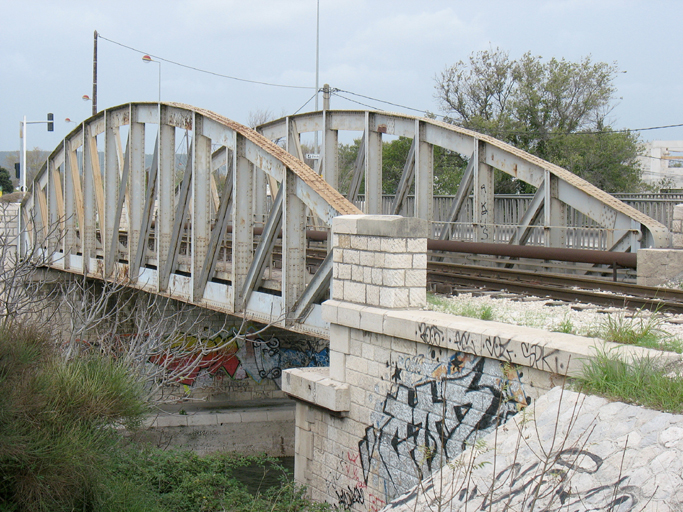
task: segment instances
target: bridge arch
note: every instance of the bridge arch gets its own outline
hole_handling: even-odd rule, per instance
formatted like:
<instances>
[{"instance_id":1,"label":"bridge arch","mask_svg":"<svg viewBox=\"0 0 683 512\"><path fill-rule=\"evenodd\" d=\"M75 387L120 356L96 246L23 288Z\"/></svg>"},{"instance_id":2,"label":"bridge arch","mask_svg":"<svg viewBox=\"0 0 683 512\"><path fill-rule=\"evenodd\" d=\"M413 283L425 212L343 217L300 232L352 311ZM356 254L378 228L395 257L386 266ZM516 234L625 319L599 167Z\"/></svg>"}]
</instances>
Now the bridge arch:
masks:
<instances>
[{"instance_id":1,"label":"bridge arch","mask_svg":"<svg viewBox=\"0 0 683 512\"><path fill-rule=\"evenodd\" d=\"M339 178L337 149L340 131L362 132L360 152L347 198L352 201L357 200L361 179L365 182L364 214L395 214L401 211L413 183L415 188L414 215L432 222L432 237L444 239L456 238L452 228L460 218L471 224L465 239L477 242L503 242L513 244L526 244L535 231L535 243L553 247L590 248L578 245L576 233L568 223L570 217L580 215L585 226L593 226L599 234L588 244L595 249L636 252L640 247L669 247L668 229L658 222L566 170L489 136L432 119L375 111L334 111L330 110L296 115L266 123L256 128L270 140L283 139L293 148L300 133L322 132L322 172L328 182L337 189ZM433 210L433 149L435 145L456 152L470 160L459 189L445 218L438 223ZM516 220L514 227L501 234L493 232L496 226L492 208L494 193L493 168L534 186L537 191ZM382 134L411 138L413 142L398 187L390 204L382 202Z\"/></svg>"},{"instance_id":2,"label":"bridge arch","mask_svg":"<svg viewBox=\"0 0 683 512\"><path fill-rule=\"evenodd\" d=\"M271 323L313 334L327 333L319 312L319 303L328 291L332 265L330 254L317 269L306 269L307 216L315 217L321 227L329 227L333 217L342 214L357 214L362 212L297 158L251 129L212 112L179 103L131 103L107 109L82 122L55 148L30 186L22 205L22 256L35 246L51 267L103 279L117 279L144 290L262 322ZM188 135L184 161L176 150L178 132ZM280 270L273 263L274 248L279 237L282 245ZM144 161L152 139L154 147L151 165Z\"/></svg>"}]
</instances>

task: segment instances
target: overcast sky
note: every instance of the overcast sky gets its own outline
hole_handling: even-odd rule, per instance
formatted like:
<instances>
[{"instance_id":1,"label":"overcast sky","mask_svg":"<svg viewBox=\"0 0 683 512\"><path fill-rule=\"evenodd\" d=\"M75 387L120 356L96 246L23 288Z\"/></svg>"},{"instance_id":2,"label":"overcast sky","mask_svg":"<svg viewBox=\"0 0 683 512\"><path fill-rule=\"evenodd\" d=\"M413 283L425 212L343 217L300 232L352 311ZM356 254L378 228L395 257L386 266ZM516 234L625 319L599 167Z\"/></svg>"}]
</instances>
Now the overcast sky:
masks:
<instances>
[{"instance_id":1,"label":"overcast sky","mask_svg":"<svg viewBox=\"0 0 683 512\"><path fill-rule=\"evenodd\" d=\"M55 133L48 133L44 125L29 126L28 146L52 150L72 127L64 118L81 121L90 115L91 105L80 98L92 94L93 31L144 53L133 51L99 39L98 109L134 101L157 101L159 68L140 59L146 53L217 73L254 80L307 87L311 89L291 89L251 84L209 75L161 62L161 100L186 103L211 110L245 124L251 111L267 109L278 115L296 111L314 94L315 74L316 0L119 0L115 1L45 0L0 0L0 57L0 150L19 149L19 123L25 114L29 120L43 120L47 112L55 112ZM613 128L640 128L683 123L682 1L568 0L564 1L320 0L320 84L420 109L438 111L434 95L434 77L439 71L476 51L500 46L514 59L529 51L537 55L575 60L590 54L595 61L615 62L628 73L617 75L618 100L611 119ZM683 127L642 132L643 140L683 140ZM365 108L335 96L331 108ZM403 109L344 94L375 107L396 111ZM313 110L313 100L303 110Z\"/></svg>"}]
</instances>

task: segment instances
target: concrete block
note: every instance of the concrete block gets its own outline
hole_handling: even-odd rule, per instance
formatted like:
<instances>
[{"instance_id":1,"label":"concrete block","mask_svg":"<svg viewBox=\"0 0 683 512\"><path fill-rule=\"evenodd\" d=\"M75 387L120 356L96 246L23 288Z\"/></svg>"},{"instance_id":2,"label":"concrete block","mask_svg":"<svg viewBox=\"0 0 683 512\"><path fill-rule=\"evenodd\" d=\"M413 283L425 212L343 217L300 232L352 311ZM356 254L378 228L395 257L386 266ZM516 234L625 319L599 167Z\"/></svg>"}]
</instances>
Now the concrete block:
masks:
<instances>
[{"instance_id":1,"label":"concrete block","mask_svg":"<svg viewBox=\"0 0 683 512\"><path fill-rule=\"evenodd\" d=\"M216 414L198 413L196 414L191 414L187 416L187 426L195 426L216 425Z\"/></svg>"},{"instance_id":2,"label":"concrete block","mask_svg":"<svg viewBox=\"0 0 683 512\"><path fill-rule=\"evenodd\" d=\"M360 254L360 265L362 265L368 267L372 267L374 266L375 258L375 252L373 251L361 251Z\"/></svg>"},{"instance_id":3,"label":"concrete block","mask_svg":"<svg viewBox=\"0 0 683 512\"><path fill-rule=\"evenodd\" d=\"M261 411L249 410L247 411L241 412L242 423L248 423L265 422L269 421L268 411Z\"/></svg>"},{"instance_id":4,"label":"concrete block","mask_svg":"<svg viewBox=\"0 0 683 512\"><path fill-rule=\"evenodd\" d=\"M417 287L426 288L427 279L427 275L426 270L422 269L412 269L408 270L405 270L405 286L410 287Z\"/></svg>"},{"instance_id":5,"label":"concrete block","mask_svg":"<svg viewBox=\"0 0 683 512\"><path fill-rule=\"evenodd\" d=\"M384 267L390 269L408 269L413 268L413 256L405 253L397 254L390 253L384 255ZM426 254L425 257L425 266L426 264Z\"/></svg>"},{"instance_id":6,"label":"concrete block","mask_svg":"<svg viewBox=\"0 0 683 512\"><path fill-rule=\"evenodd\" d=\"M426 294L426 287L419 287L417 288L409 288L409 307L414 308L423 308L427 305Z\"/></svg>"},{"instance_id":7,"label":"concrete block","mask_svg":"<svg viewBox=\"0 0 683 512\"><path fill-rule=\"evenodd\" d=\"M380 251L387 253L405 253L407 245L407 239L403 238L392 238L389 237L381 239Z\"/></svg>"},{"instance_id":8,"label":"concrete block","mask_svg":"<svg viewBox=\"0 0 683 512\"><path fill-rule=\"evenodd\" d=\"M338 262L343 262L343 250L339 248L334 248L333 251L333 262L337 263Z\"/></svg>"},{"instance_id":9,"label":"concrete block","mask_svg":"<svg viewBox=\"0 0 683 512\"><path fill-rule=\"evenodd\" d=\"M350 302L358 304L366 304L366 285L362 282L348 281L344 283L344 300Z\"/></svg>"},{"instance_id":10,"label":"concrete block","mask_svg":"<svg viewBox=\"0 0 683 512\"><path fill-rule=\"evenodd\" d=\"M382 285L383 283L383 272L382 268L374 268L374 266L371 270L371 280L370 282L374 285ZM373 266L374 264L374 259L373 261Z\"/></svg>"},{"instance_id":11,"label":"concrete block","mask_svg":"<svg viewBox=\"0 0 683 512\"><path fill-rule=\"evenodd\" d=\"M342 234L357 234L357 221L365 215L347 215L345 216L338 216L333 218L332 227L332 231L337 234L341 237Z\"/></svg>"},{"instance_id":12,"label":"concrete block","mask_svg":"<svg viewBox=\"0 0 683 512\"><path fill-rule=\"evenodd\" d=\"M405 276L406 271L403 269L382 269L383 278L382 282L383 286L394 287L401 287L405 286Z\"/></svg>"},{"instance_id":13,"label":"concrete block","mask_svg":"<svg viewBox=\"0 0 683 512\"><path fill-rule=\"evenodd\" d=\"M350 329L347 327L341 326L337 324L330 324L330 351L334 351L346 354L350 353Z\"/></svg>"},{"instance_id":14,"label":"concrete block","mask_svg":"<svg viewBox=\"0 0 683 512\"><path fill-rule=\"evenodd\" d=\"M337 322L338 324L356 329L360 329L360 313L365 306L363 305L344 303L339 306L337 313Z\"/></svg>"},{"instance_id":15,"label":"concrete block","mask_svg":"<svg viewBox=\"0 0 683 512\"><path fill-rule=\"evenodd\" d=\"M351 265L351 280L357 282L365 282L364 279L364 275L365 267L364 267L360 265Z\"/></svg>"},{"instance_id":16,"label":"concrete block","mask_svg":"<svg viewBox=\"0 0 683 512\"><path fill-rule=\"evenodd\" d=\"M334 266L333 278L338 279L347 280L352 278L352 270L353 266L349 264L335 263Z\"/></svg>"},{"instance_id":17,"label":"concrete block","mask_svg":"<svg viewBox=\"0 0 683 512\"><path fill-rule=\"evenodd\" d=\"M352 370L359 374L367 374L367 360L362 356L363 350L360 357L353 355L347 355L346 361L346 365L347 371ZM349 373L347 373L347 380L350 384L349 377ZM365 346L362 348L365 349Z\"/></svg>"},{"instance_id":18,"label":"concrete block","mask_svg":"<svg viewBox=\"0 0 683 512\"><path fill-rule=\"evenodd\" d=\"M309 407L305 402L296 401L295 414L295 423L296 427L306 430L310 430L311 424L307 419L307 415Z\"/></svg>"},{"instance_id":19,"label":"concrete block","mask_svg":"<svg viewBox=\"0 0 683 512\"><path fill-rule=\"evenodd\" d=\"M350 344L350 355L360 357L362 353L362 345L365 343L362 341L356 340L352 338Z\"/></svg>"},{"instance_id":20,"label":"concrete block","mask_svg":"<svg viewBox=\"0 0 683 512\"><path fill-rule=\"evenodd\" d=\"M343 262L349 264L358 265L360 261L360 253L358 250L346 249L343 252Z\"/></svg>"},{"instance_id":21,"label":"concrete block","mask_svg":"<svg viewBox=\"0 0 683 512\"><path fill-rule=\"evenodd\" d=\"M163 416L158 416L153 423L153 427L156 428L188 426L187 416L183 415L177 415L173 415Z\"/></svg>"},{"instance_id":22,"label":"concrete block","mask_svg":"<svg viewBox=\"0 0 683 512\"><path fill-rule=\"evenodd\" d=\"M388 308L405 308L409 307L409 292L407 288L382 288L380 291L380 306Z\"/></svg>"},{"instance_id":23,"label":"concrete block","mask_svg":"<svg viewBox=\"0 0 683 512\"><path fill-rule=\"evenodd\" d=\"M350 236L350 243L352 249L357 249L365 251L368 247L368 236Z\"/></svg>"},{"instance_id":24,"label":"concrete block","mask_svg":"<svg viewBox=\"0 0 683 512\"><path fill-rule=\"evenodd\" d=\"M379 306L380 300L380 292L381 286L367 285L366 288L366 304L373 306Z\"/></svg>"},{"instance_id":25,"label":"concrete block","mask_svg":"<svg viewBox=\"0 0 683 512\"><path fill-rule=\"evenodd\" d=\"M346 381L346 354L330 350L330 378L335 381L344 382Z\"/></svg>"},{"instance_id":26,"label":"concrete block","mask_svg":"<svg viewBox=\"0 0 683 512\"><path fill-rule=\"evenodd\" d=\"M673 233L679 233L679 234L683 232L683 220L673 220L672 223L672 227L671 229Z\"/></svg>"},{"instance_id":27,"label":"concrete block","mask_svg":"<svg viewBox=\"0 0 683 512\"><path fill-rule=\"evenodd\" d=\"M375 359L374 351L375 347L370 343L365 343L362 348L362 354L361 356L364 360L369 361L374 361Z\"/></svg>"},{"instance_id":28,"label":"concrete block","mask_svg":"<svg viewBox=\"0 0 683 512\"><path fill-rule=\"evenodd\" d=\"M413 253L427 253L427 238L417 238L415 239L407 239L407 243L406 252Z\"/></svg>"},{"instance_id":29,"label":"concrete block","mask_svg":"<svg viewBox=\"0 0 683 512\"><path fill-rule=\"evenodd\" d=\"M337 300L329 300L322 303L321 313L323 320L330 323L337 323L337 314L339 306L342 303ZM342 284L340 283L335 283L335 289L337 284Z\"/></svg>"},{"instance_id":30,"label":"concrete block","mask_svg":"<svg viewBox=\"0 0 683 512\"><path fill-rule=\"evenodd\" d=\"M337 242L334 247L338 247L342 249L347 249L351 248L351 236L350 236L346 234L341 234L336 236Z\"/></svg>"},{"instance_id":31,"label":"concrete block","mask_svg":"<svg viewBox=\"0 0 683 512\"><path fill-rule=\"evenodd\" d=\"M368 243L367 247L368 251L380 251L381 245L381 238L377 237L369 236L368 239Z\"/></svg>"},{"instance_id":32,"label":"concrete block","mask_svg":"<svg viewBox=\"0 0 683 512\"><path fill-rule=\"evenodd\" d=\"M392 351L410 355L417 355L417 344L416 342L400 338L401 337L392 337Z\"/></svg>"},{"instance_id":33,"label":"concrete block","mask_svg":"<svg viewBox=\"0 0 683 512\"><path fill-rule=\"evenodd\" d=\"M427 267L427 255L425 254L414 254L412 257L412 268L415 269L426 269Z\"/></svg>"},{"instance_id":34,"label":"concrete block","mask_svg":"<svg viewBox=\"0 0 683 512\"><path fill-rule=\"evenodd\" d=\"M382 331L384 319L384 313L382 309L368 307L361 311L360 328L363 330L376 333L381 333ZM379 288L376 290L378 291L377 298L379 298Z\"/></svg>"},{"instance_id":35,"label":"concrete block","mask_svg":"<svg viewBox=\"0 0 683 512\"><path fill-rule=\"evenodd\" d=\"M399 311L401 312L388 311L384 317L383 331L385 335L406 339L413 341L415 340L416 321L411 317L404 314L406 312Z\"/></svg>"},{"instance_id":36,"label":"concrete block","mask_svg":"<svg viewBox=\"0 0 683 512\"><path fill-rule=\"evenodd\" d=\"M385 254L381 252L376 252L378 253L375 253L374 267L382 269L385 265Z\"/></svg>"},{"instance_id":37,"label":"concrete block","mask_svg":"<svg viewBox=\"0 0 683 512\"><path fill-rule=\"evenodd\" d=\"M344 300L344 285L346 281L342 280L334 280L332 283L332 299L342 301Z\"/></svg>"},{"instance_id":38,"label":"concrete block","mask_svg":"<svg viewBox=\"0 0 683 512\"><path fill-rule=\"evenodd\" d=\"M363 267L364 270L363 275L363 282L367 284L371 283L372 281L371 277L371 273L373 269L370 267Z\"/></svg>"}]
</instances>

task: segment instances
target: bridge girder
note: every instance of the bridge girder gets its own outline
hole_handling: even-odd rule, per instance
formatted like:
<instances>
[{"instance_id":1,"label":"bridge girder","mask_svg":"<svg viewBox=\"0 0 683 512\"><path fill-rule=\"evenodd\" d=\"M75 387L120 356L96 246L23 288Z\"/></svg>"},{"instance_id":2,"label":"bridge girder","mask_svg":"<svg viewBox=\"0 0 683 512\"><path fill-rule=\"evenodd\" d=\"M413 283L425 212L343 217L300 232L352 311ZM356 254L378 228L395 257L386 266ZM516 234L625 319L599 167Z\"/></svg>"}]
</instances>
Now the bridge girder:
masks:
<instances>
[{"instance_id":1,"label":"bridge girder","mask_svg":"<svg viewBox=\"0 0 683 512\"><path fill-rule=\"evenodd\" d=\"M107 109L82 122L59 144L35 178L22 205L24 255L30 243L38 245L52 267L97 278L121 280L134 287L220 311L313 334L326 336L326 327L319 315L320 283L329 281L330 265L321 265L321 277L306 269L306 211L316 218L322 229L329 228L333 216L362 213L304 163L255 131L209 111L177 103L133 103ZM282 270L265 261L273 251L273 234L258 240L253 230L267 218L267 180L271 188L283 187L285 193L282 203ZM188 139L185 162L179 166L178 139L183 132ZM280 273L280 280L263 278L268 266L270 273ZM144 159L154 143L153 160L150 167ZM254 265L255 253L260 260Z\"/></svg>"},{"instance_id":2,"label":"bridge girder","mask_svg":"<svg viewBox=\"0 0 683 512\"><path fill-rule=\"evenodd\" d=\"M383 134L413 139L412 163L406 162L406 169L414 164L415 215L433 223L432 199L433 195L433 162L431 158L434 145L456 152L471 160L471 181L463 180L465 185L472 188L473 199L470 216L474 225L472 240L480 242L493 241L491 227L495 225L493 215L493 168L545 191L530 207L535 211L520 215L526 219L532 218L544 234L543 239L546 246L561 247L567 244L567 218L568 208L582 214L604 232L604 249L635 252L642 247L669 247L669 233L666 227L568 171L491 137L435 120L394 113L359 111L334 111L330 110L297 115L263 124L256 129L272 140L285 136L285 122L294 122L300 134L319 130L323 134L322 155L323 175L338 184L338 159L336 142L341 131L362 132L364 158L361 171L355 178L365 179L364 213L391 213L398 211L411 183L402 183L390 212L381 210L381 138ZM456 222L470 190L459 191L460 202L453 210L449 222ZM448 230L435 227L432 237L449 238ZM524 243L528 237L512 236L509 243Z\"/></svg>"}]
</instances>

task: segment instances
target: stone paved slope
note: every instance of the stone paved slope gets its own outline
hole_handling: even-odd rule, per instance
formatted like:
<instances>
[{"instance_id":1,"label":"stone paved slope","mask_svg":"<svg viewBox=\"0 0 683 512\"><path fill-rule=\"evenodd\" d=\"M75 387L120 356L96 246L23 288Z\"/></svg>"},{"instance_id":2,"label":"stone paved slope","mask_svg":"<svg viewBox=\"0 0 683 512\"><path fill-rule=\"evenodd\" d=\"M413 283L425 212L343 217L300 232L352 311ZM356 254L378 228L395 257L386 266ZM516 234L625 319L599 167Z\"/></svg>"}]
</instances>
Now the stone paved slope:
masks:
<instances>
[{"instance_id":1,"label":"stone paved slope","mask_svg":"<svg viewBox=\"0 0 683 512\"><path fill-rule=\"evenodd\" d=\"M653 511L666 512L683 511L683 416L656 411L555 388L537 400L534 406L519 414L471 447L456 461L383 509L391 512L437 511L446 512L483 510L504 511Z\"/></svg>"}]
</instances>

